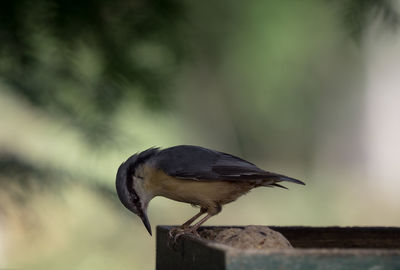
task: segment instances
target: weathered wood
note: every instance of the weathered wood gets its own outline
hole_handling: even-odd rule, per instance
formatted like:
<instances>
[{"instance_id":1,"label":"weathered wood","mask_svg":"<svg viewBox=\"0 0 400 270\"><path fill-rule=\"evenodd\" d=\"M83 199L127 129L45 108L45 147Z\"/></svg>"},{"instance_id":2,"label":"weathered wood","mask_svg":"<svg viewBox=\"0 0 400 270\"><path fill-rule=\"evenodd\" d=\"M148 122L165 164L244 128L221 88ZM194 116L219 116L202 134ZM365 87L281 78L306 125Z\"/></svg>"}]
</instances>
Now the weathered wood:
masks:
<instances>
[{"instance_id":1,"label":"weathered wood","mask_svg":"<svg viewBox=\"0 0 400 270\"><path fill-rule=\"evenodd\" d=\"M400 249L400 228L396 227L276 227L272 226L270 228L283 234L291 243L294 247L301 248L371 248Z\"/></svg>"},{"instance_id":2,"label":"weathered wood","mask_svg":"<svg viewBox=\"0 0 400 270\"><path fill-rule=\"evenodd\" d=\"M178 242L173 248L168 246L169 239L168 232L170 227L165 227L157 226L157 232L156 269L165 270L196 270L207 269L214 270L225 269L225 250L211 248L205 244L206 243L187 236L181 237Z\"/></svg>"},{"instance_id":3,"label":"weathered wood","mask_svg":"<svg viewBox=\"0 0 400 270\"><path fill-rule=\"evenodd\" d=\"M165 226L157 226L157 257L156 270L177 269L186 269L190 270L205 269L232 269L236 270L241 269L350 269L400 269L400 228L388 227L269 227L281 233L291 242L295 249L291 250L271 250L267 251L241 250L231 248L188 236L183 236L174 250L168 247L168 232L171 227Z\"/></svg>"}]
</instances>

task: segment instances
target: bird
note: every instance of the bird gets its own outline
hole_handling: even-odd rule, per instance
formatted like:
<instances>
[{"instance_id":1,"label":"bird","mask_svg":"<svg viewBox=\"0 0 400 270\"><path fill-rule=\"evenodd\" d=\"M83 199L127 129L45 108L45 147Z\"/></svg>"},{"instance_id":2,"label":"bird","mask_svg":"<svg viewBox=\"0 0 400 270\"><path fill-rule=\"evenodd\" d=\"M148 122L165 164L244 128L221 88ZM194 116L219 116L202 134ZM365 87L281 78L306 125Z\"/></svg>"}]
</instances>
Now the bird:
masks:
<instances>
[{"instance_id":1,"label":"bird","mask_svg":"<svg viewBox=\"0 0 400 270\"><path fill-rule=\"evenodd\" d=\"M116 177L116 190L120 201L127 209L140 217L149 234L152 235L151 226L147 214L147 209L150 201L157 196L162 196L177 201L201 207L199 212L180 226L174 232L170 231L170 236L175 235L175 237L186 233L198 235L197 229L210 218L221 212L223 205L234 201L254 188L261 187L273 187L286 188L278 183L289 182L305 185L302 181L283 175L263 170L252 163L236 156L203 147L191 145L179 145L163 149L153 147L131 156L119 166ZM206 215L193 225L191 225L203 215Z\"/></svg>"}]
</instances>

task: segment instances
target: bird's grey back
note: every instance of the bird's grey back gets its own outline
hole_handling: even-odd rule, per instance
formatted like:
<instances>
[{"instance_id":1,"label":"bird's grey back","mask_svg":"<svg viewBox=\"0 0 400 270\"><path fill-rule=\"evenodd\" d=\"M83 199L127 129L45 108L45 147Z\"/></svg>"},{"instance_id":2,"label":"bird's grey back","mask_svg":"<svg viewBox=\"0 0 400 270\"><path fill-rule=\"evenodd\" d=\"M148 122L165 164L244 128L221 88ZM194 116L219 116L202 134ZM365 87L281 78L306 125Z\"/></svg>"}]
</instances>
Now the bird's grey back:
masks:
<instances>
[{"instance_id":1,"label":"bird's grey back","mask_svg":"<svg viewBox=\"0 0 400 270\"><path fill-rule=\"evenodd\" d=\"M162 170L169 175L180 178L199 180L237 180L247 178L259 178L263 175L264 177L267 172L259 168L255 165L238 157L225 153L197 146L185 145L180 145L159 151L152 159L154 160L156 167Z\"/></svg>"}]
</instances>

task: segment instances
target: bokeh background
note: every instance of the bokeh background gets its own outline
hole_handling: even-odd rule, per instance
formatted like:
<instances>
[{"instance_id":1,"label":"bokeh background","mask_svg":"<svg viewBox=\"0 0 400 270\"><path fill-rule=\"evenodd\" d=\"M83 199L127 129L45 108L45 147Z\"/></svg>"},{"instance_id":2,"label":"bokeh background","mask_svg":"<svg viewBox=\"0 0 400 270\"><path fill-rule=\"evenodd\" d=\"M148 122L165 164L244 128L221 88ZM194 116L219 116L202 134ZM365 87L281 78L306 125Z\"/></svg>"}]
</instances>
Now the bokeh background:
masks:
<instances>
[{"instance_id":1,"label":"bokeh background","mask_svg":"<svg viewBox=\"0 0 400 270\"><path fill-rule=\"evenodd\" d=\"M399 226L400 222L400 75L399 1L385 0L375 1L359 0L251 1L105 0L99 1L16 0L1 2L0 14L0 268L43 269L153 269L155 264L155 237L150 237L138 218L123 208L116 196L114 185L117 168L129 155L153 146L167 147L179 144L195 144L231 153L249 160L266 169L304 180L307 186L289 186L290 190L260 188L226 206L220 214L209 221L208 225L245 225L249 224L318 226L333 225L351 226L360 225ZM153 228L160 224L181 224L199 210L193 207L157 197L150 203L149 216Z\"/></svg>"}]
</instances>

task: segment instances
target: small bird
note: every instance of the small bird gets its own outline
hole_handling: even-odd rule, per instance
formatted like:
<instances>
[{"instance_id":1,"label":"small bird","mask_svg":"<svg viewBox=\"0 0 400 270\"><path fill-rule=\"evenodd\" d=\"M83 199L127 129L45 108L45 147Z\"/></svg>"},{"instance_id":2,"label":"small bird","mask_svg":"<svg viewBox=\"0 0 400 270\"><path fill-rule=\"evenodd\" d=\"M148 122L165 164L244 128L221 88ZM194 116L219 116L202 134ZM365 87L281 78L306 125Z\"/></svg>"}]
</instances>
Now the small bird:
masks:
<instances>
[{"instance_id":1,"label":"small bird","mask_svg":"<svg viewBox=\"0 0 400 270\"><path fill-rule=\"evenodd\" d=\"M197 146L185 145L180 145L164 149L152 148L133 155L120 165L116 178L116 188L119 199L125 207L140 217L150 235L152 234L150 223L147 214L147 207L153 197L162 196L177 201L191 204L200 207L200 212L188 220L175 232L176 236L185 233L197 234L197 229L211 217L217 214L222 210L222 206L235 200L252 189L261 186L287 188L277 183L286 181L304 185L302 181L282 175L263 170L252 163L238 157L225 153ZM189 226L203 214L207 215L192 226Z\"/></svg>"}]
</instances>

